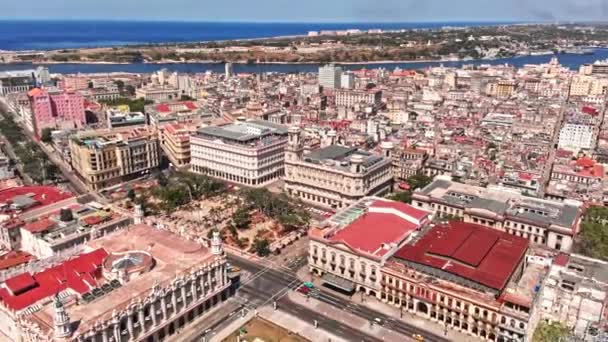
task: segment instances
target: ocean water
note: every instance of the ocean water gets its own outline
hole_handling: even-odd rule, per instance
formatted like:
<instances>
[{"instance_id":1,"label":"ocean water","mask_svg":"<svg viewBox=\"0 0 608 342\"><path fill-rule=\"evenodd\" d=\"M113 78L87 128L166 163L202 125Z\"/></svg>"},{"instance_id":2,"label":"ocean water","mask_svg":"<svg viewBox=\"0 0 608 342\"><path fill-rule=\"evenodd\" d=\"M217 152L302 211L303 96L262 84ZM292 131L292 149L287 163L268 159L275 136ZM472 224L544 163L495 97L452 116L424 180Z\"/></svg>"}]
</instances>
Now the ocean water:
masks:
<instances>
[{"instance_id":1,"label":"ocean water","mask_svg":"<svg viewBox=\"0 0 608 342\"><path fill-rule=\"evenodd\" d=\"M144 43L161 43L256 38L305 34L309 31L330 30L340 30L354 28L365 30L373 28L388 29L434 28L448 26L474 26L504 24L508 23L473 22L397 23L239 23L183 22L85 21L0 21L0 50L59 49ZM223 72L224 68L222 64L215 63L133 64L89 64L67 63L47 65L52 73L100 73L117 72L150 73L165 68L171 71L191 73L208 71ZM549 62L552 55L518 57L490 60L447 62L426 62L350 64L343 67L350 70L365 68L408 69L418 69L442 65L456 67L466 64L508 64L520 67L526 64L537 64ZM244 73L279 72L283 73L314 72L318 70L319 64L234 64L235 72ZM559 54L561 64L576 70L582 64L608 58L608 49L596 49L594 55ZM29 63L0 64L0 71L30 69L36 66Z\"/></svg>"},{"instance_id":2,"label":"ocean water","mask_svg":"<svg viewBox=\"0 0 608 342\"><path fill-rule=\"evenodd\" d=\"M391 29L436 28L446 26L475 26L505 24L507 22L474 22L390 23L251 23L229 22L169 22L123 21L46 21L13 20L9 21L0 21L0 50L41 50L107 46L133 44L205 41L258 38L307 34L307 31L357 29Z\"/></svg>"}]
</instances>

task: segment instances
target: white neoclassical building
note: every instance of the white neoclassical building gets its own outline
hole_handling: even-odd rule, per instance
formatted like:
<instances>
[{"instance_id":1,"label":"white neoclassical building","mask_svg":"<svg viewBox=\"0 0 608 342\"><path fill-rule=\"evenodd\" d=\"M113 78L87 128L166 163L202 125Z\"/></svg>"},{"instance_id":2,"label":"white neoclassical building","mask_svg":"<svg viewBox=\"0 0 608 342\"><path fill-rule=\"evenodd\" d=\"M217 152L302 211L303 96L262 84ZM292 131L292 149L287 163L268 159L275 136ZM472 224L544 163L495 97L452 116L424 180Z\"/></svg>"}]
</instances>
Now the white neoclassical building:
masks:
<instances>
[{"instance_id":1,"label":"white neoclassical building","mask_svg":"<svg viewBox=\"0 0 608 342\"><path fill-rule=\"evenodd\" d=\"M240 122L230 125L200 128L190 139L191 151L191 171L198 173L204 173L210 176L249 187L261 187L273 182L284 175L284 165L285 147L287 143L287 128L283 126L264 121L253 120L255 121Z\"/></svg>"},{"instance_id":2,"label":"white neoclassical building","mask_svg":"<svg viewBox=\"0 0 608 342\"><path fill-rule=\"evenodd\" d=\"M330 218L317 226L309 230L310 243L309 248L309 268L312 273L323 277L324 282L345 292L363 291L367 294L379 297L381 288L380 277L380 270L385 261L402 246L413 238L418 235L419 231L431 221L431 216L428 211L420 210L406 204L377 197L365 197L347 208L340 211Z\"/></svg>"},{"instance_id":3,"label":"white neoclassical building","mask_svg":"<svg viewBox=\"0 0 608 342\"><path fill-rule=\"evenodd\" d=\"M338 209L345 208L365 196L381 195L391 191L392 185L392 159L391 155L393 147L392 143L387 142L382 145L384 155L378 155L353 147L336 145L332 142L329 146L305 153L300 128L292 127L289 131L289 140L285 155L285 189L288 194L312 205L329 209Z\"/></svg>"},{"instance_id":4,"label":"white neoclassical building","mask_svg":"<svg viewBox=\"0 0 608 342\"><path fill-rule=\"evenodd\" d=\"M187 241L168 232L143 225L136 225L118 234L111 234L90 242L87 246L89 251L54 267L47 268L33 274L25 273L6 280L0 289L0 335L10 341L36 342L65 341L99 342L160 341L172 335L234 294L237 282L233 281L235 275L229 272L221 246L219 235L215 235L209 249L194 241Z\"/></svg>"},{"instance_id":5,"label":"white neoclassical building","mask_svg":"<svg viewBox=\"0 0 608 342\"><path fill-rule=\"evenodd\" d=\"M468 185L451 181L449 176L437 176L433 182L424 188L416 191L412 197L412 203L415 207L435 212L440 216L461 217L465 222L478 224L528 239L532 243L544 245L562 251L570 251L574 237L577 232L582 212L581 208L582 203L570 200L560 201L547 200L526 196L514 190L501 187L491 187L485 188Z\"/></svg>"}]
</instances>

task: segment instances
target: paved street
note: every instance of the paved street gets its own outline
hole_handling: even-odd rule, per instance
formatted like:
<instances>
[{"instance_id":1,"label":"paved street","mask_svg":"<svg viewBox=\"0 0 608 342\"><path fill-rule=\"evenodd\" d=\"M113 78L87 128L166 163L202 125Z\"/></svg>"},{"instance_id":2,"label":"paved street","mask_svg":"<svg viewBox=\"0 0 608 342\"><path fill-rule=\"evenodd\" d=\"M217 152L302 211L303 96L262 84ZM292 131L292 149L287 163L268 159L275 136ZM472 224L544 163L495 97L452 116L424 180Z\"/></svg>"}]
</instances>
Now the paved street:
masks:
<instances>
[{"instance_id":1,"label":"paved street","mask_svg":"<svg viewBox=\"0 0 608 342\"><path fill-rule=\"evenodd\" d=\"M64 178L69 181L71 190L78 194L84 194L89 192L84 184L72 171L70 166L50 147L34 138L33 134L22 126L21 122L16 121L23 129L24 134L33 142L37 144L48 157L51 162L56 165L61 172ZM0 108L10 114L10 108L6 104L4 99L0 97ZM16 160L14 154L11 155L12 151L9 151L9 156Z\"/></svg>"},{"instance_id":2,"label":"paved street","mask_svg":"<svg viewBox=\"0 0 608 342\"><path fill-rule=\"evenodd\" d=\"M281 311L311 325L317 320L319 330L329 331L339 337L349 341L368 341L373 342L381 340L353 328L344 323L326 316L294 302L287 297L288 293L302 282L291 272L286 272L264 267L255 263L239 257L229 257L229 261L234 265L240 267L248 276L244 277L241 287L235 297L231 299L225 308L220 311L224 313L223 319L215 314L213 318L197 326L198 335L188 337L189 341L201 341L205 338L211 338L229 326L233 326L233 322L240 320L243 312L247 314L270 307L276 302Z\"/></svg>"},{"instance_id":3,"label":"paved street","mask_svg":"<svg viewBox=\"0 0 608 342\"><path fill-rule=\"evenodd\" d=\"M545 163L543 171L541 175L541 179L538 194L538 198L544 198L547 187L551 179L551 172L552 172L557 150L557 146L559 141L560 132L566 118L566 114L567 106L569 99L569 92L565 97L562 102L558 120L555 125L554 130L552 134L552 138L548 157ZM570 85L572 81L570 78L568 89L570 89Z\"/></svg>"},{"instance_id":4,"label":"paved street","mask_svg":"<svg viewBox=\"0 0 608 342\"><path fill-rule=\"evenodd\" d=\"M359 336L352 336L355 340L374 341L376 337L362 336L360 332L333 319L322 315L307 308L296 304L285 296L288 292L287 288L293 288L302 282L292 270L286 268L278 269L264 266L252 261L236 256L228 256L229 261L234 265L254 275L251 281L245 283L236 298L242 298L243 304L250 308L258 307L263 305L272 304L273 299L277 300L277 304L284 310L308 321L318 320L321 327L330 326L334 332L337 327L346 333L353 333ZM320 289L315 296L315 299L361 318L369 322L373 321L377 318L389 325L391 330L398 332L408 337L414 334L420 334L428 341L449 341L444 338L422 330L405 322L397 320L393 317L353 302L324 290ZM348 340L354 340L345 336Z\"/></svg>"}]
</instances>

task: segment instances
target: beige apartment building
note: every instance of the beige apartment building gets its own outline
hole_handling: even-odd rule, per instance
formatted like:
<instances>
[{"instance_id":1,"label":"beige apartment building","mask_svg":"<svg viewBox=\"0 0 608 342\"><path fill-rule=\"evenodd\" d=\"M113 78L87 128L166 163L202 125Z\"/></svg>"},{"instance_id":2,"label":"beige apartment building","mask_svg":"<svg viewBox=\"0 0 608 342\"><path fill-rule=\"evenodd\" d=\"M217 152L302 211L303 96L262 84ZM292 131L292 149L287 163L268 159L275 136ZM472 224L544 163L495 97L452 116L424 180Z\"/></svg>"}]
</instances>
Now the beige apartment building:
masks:
<instances>
[{"instance_id":1,"label":"beige apartment building","mask_svg":"<svg viewBox=\"0 0 608 342\"><path fill-rule=\"evenodd\" d=\"M120 183L127 180L141 176L158 167L160 158L158 136L155 130L144 128L131 128L119 130L103 130L83 132L73 136L70 140L70 149L73 168L91 190L100 190Z\"/></svg>"},{"instance_id":2,"label":"beige apartment building","mask_svg":"<svg viewBox=\"0 0 608 342\"><path fill-rule=\"evenodd\" d=\"M270 184L284 175L285 147L287 143L287 128L281 125L259 120L252 120L244 122L238 122L234 124L201 128L190 138L191 150L191 172L207 174L212 177L250 187L260 187Z\"/></svg>"},{"instance_id":3,"label":"beige apartment building","mask_svg":"<svg viewBox=\"0 0 608 342\"><path fill-rule=\"evenodd\" d=\"M159 130L160 144L163 151L169 160L170 163L176 168L186 167L190 165L191 155L190 139L191 135L195 134L196 132L197 125L192 125L176 123L174 124L169 124L162 126Z\"/></svg>"},{"instance_id":4,"label":"beige apartment building","mask_svg":"<svg viewBox=\"0 0 608 342\"><path fill-rule=\"evenodd\" d=\"M554 249L567 252L571 250L574 238L578 230L581 213L581 202L567 200L562 202L541 199L525 196L515 190L499 187L484 188L451 181L449 176L437 176L433 182L424 188L415 191L412 197L412 205L418 208L433 211L440 216L459 217L465 222L478 224L528 239L532 243L544 245Z\"/></svg>"},{"instance_id":5,"label":"beige apartment building","mask_svg":"<svg viewBox=\"0 0 608 342\"><path fill-rule=\"evenodd\" d=\"M393 143L383 143L383 155L378 155L353 147L340 146L332 144L305 154L302 136L299 128L293 126L289 131L289 139L285 156L285 189L289 195L299 198L307 203L320 207L331 209L345 208L362 198L366 196L380 195L391 191L392 185L392 155Z\"/></svg>"},{"instance_id":6,"label":"beige apartment building","mask_svg":"<svg viewBox=\"0 0 608 342\"><path fill-rule=\"evenodd\" d=\"M370 106L379 106L382 101L382 91L378 90L364 90L342 89L337 89L335 92L336 101L335 99L336 106L341 107L352 107L356 105L362 104Z\"/></svg>"}]
</instances>

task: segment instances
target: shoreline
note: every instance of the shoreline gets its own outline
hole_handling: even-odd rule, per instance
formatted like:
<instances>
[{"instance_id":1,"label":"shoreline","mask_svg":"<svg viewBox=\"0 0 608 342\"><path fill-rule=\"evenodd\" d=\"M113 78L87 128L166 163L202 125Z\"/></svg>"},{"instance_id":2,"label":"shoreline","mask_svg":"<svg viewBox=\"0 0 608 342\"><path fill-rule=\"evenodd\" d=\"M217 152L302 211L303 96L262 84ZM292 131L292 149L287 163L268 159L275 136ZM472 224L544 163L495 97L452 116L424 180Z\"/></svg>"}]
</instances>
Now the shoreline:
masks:
<instances>
[{"instance_id":1,"label":"shoreline","mask_svg":"<svg viewBox=\"0 0 608 342\"><path fill-rule=\"evenodd\" d=\"M504 59L515 58L519 56L473 59L467 60L462 59L456 60L431 59L419 60L392 60L370 61L348 62L337 61L325 62L318 61L304 62L261 61L257 61L252 63L247 61L237 61L229 62L235 65L322 65L330 63L334 63L338 65L365 65L388 64L447 63L462 63L471 62L471 63ZM227 63L226 61L208 60L184 61L166 60L168 61L122 62L92 61L54 61L32 62L28 61L20 62L0 62L0 65L67 65L71 64L96 65L152 65L175 64L216 64L221 65Z\"/></svg>"}]
</instances>

